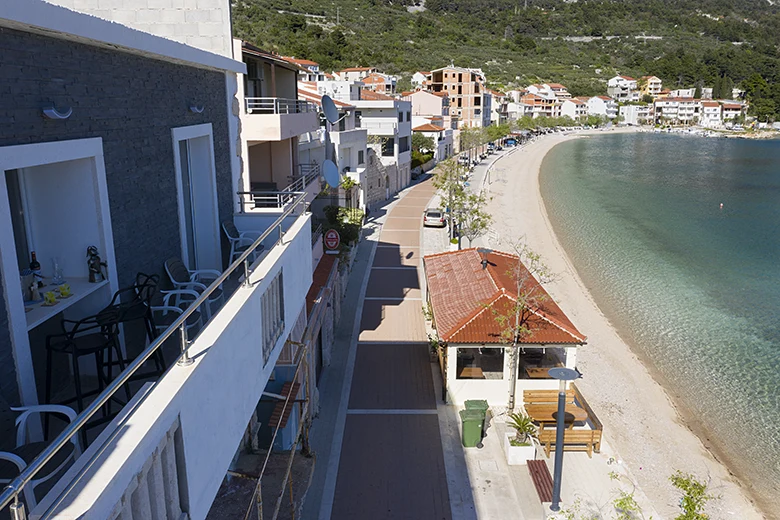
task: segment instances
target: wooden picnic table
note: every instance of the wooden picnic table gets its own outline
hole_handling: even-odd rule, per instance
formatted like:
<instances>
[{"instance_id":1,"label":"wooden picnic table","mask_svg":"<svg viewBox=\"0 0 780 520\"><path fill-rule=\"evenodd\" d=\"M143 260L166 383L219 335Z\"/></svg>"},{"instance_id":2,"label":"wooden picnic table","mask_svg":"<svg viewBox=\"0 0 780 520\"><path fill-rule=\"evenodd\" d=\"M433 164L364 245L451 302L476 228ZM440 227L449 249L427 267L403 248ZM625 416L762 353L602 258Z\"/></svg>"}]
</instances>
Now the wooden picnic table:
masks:
<instances>
[{"instance_id":1,"label":"wooden picnic table","mask_svg":"<svg viewBox=\"0 0 780 520\"><path fill-rule=\"evenodd\" d=\"M537 404L533 405L529 404L524 406L528 415L533 421L538 422L540 426L540 430L543 430L547 424L555 425L557 422L557 413L558 409L557 404ZM573 404L566 404L565 409L565 415L564 420L570 430L573 427L574 423L588 420L588 413L582 408Z\"/></svg>"},{"instance_id":2,"label":"wooden picnic table","mask_svg":"<svg viewBox=\"0 0 780 520\"><path fill-rule=\"evenodd\" d=\"M464 367L458 377L458 378L463 379L485 379L484 373L480 367Z\"/></svg>"}]
</instances>

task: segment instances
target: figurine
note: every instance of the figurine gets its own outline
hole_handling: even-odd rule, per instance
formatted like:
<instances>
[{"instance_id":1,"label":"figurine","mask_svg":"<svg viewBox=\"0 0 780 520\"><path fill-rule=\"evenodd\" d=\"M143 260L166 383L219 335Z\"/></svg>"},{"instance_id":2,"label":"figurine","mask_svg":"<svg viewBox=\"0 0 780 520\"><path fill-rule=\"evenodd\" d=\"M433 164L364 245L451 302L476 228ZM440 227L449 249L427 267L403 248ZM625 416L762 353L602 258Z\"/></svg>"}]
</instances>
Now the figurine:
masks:
<instances>
[{"instance_id":1,"label":"figurine","mask_svg":"<svg viewBox=\"0 0 780 520\"><path fill-rule=\"evenodd\" d=\"M33 281L30 286L29 288L30 296L30 301L34 302L38 302L41 299L40 294L38 287L37 282Z\"/></svg>"},{"instance_id":2,"label":"figurine","mask_svg":"<svg viewBox=\"0 0 780 520\"><path fill-rule=\"evenodd\" d=\"M102 268L107 266L106 262L101 261L97 248L94 246L89 246L87 250L87 260L89 272L89 283L96 283L105 280Z\"/></svg>"}]
</instances>

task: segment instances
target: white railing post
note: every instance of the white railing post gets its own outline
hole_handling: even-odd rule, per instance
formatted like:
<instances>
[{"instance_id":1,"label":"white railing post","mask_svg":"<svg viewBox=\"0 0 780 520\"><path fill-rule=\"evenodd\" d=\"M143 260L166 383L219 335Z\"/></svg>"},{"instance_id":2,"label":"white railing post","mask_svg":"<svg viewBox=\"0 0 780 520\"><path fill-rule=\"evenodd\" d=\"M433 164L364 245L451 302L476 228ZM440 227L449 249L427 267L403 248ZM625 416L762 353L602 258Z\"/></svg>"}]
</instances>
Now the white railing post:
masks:
<instances>
[{"instance_id":1,"label":"white railing post","mask_svg":"<svg viewBox=\"0 0 780 520\"><path fill-rule=\"evenodd\" d=\"M11 520L27 520L27 518L24 503L18 501L18 495L14 497L16 501L10 505Z\"/></svg>"},{"instance_id":2,"label":"white railing post","mask_svg":"<svg viewBox=\"0 0 780 520\"><path fill-rule=\"evenodd\" d=\"M180 337L181 343L180 343L182 355L181 359L176 363L180 366L188 366L192 364L193 360L189 357L188 350L189 343L187 335L186 324L186 320L180 325L181 339Z\"/></svg>"}]
</instances>

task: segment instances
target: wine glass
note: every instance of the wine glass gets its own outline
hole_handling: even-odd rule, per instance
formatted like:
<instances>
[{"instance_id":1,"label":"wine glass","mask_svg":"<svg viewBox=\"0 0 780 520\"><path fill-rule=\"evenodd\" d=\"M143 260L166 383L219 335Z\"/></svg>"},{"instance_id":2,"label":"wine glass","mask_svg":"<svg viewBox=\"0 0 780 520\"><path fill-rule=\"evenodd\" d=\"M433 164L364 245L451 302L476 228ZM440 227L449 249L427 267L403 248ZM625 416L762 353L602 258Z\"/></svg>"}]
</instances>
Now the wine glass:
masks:
<instances>
[{"instance_id":1,"label":"wine glass","mask_svg":"<svg viewBox=\"0 0 780 520\"><path fill-rule=\"evenodd\" d=\"M52 281L52 285L60 285L64 283L63 271L60 265L59 257L53 257L52 260L53 272Z\"/></svg>"}]
</instances>

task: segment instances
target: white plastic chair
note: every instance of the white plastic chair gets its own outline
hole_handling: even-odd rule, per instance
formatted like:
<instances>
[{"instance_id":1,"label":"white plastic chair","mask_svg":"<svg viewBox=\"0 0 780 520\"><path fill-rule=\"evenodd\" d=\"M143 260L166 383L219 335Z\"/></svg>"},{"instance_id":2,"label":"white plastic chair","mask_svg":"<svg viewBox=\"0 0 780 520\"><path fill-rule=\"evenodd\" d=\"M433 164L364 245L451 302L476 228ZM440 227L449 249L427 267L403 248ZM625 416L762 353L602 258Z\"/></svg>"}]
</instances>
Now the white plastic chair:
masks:
<instances>
[{"instance_id":1,"label":"white plastic chair","mask_svg":"<svg viewBox=\"0 0 780 520\"><path fill-rule=\"evenodd\" d=\"M173 285L175 290L191 290L200 294L206 291L208 285L222 274L221 272L213 269L189 270L179 258L170 258L165 263L165 269L167 274ZM224 294L222 284L208 298L205 310L206 320L210 319L213 314L224 304ZM178 306L181 301L180 294L176 294L175 306Z\"/></svg>"},{"instance_id":2,"label":"white plastic chair","mask_svg":"<svg viewBox=\"0 0 780 520\"><path fill-rule=\"evenodd\" d=\"M186 289L179 290L161 291L163 295L163 305L151 307L154 326L158 335L165 331L188 306L200 296L197 291ZM189 332L194 329L196 334L203 326L203 319L201 311L197 310L187 318L185 327L190 338L194 336ZM177 304L172 304L171 299L179 300Z\"/></svg>"},{"instance_id":3,"label":"white plastic chair","mask_svg":"<svg viewBox=\"0 0 780 520\"><path fill-rule=\"evenodd\" d=\"M31 415L48 413L61 414L67 417L69 425L77 418L76 412L67 406L50 404L24 407L12 407L11 410L22 413L16 418L15 423L17 431L15 449L10 452L0 452L0 459L14 464L20 473L46 448L48 442L29 442L28 421ZM43 469L38 475L44 475L29 482L23 489L23 494L28 510L32 511L36 506L35 488L57 475L71 460L75 461L81 454L81 448L78 435L74 435L70 438L73 448L63 447ZM0 484L9 484L16 475L11 478L0 477ZM50 469L53 465L58 463L56 468Z\"/></svg>"},{"instance_id":4,"label":"white plastic chair","mask_svg":"<svg viewBox=\"0 0 780 520\"><path fill-rule=\"evenodd\" d=\"M252 231L239 232L232 221L227 220L222 222L222 227L225 234L230 243L230 262L231 264L255 242L261 233ZM264 246L260 245L250 254L248 258L250 262L254 262L264 250Z\"/></svg>"}]
</instances>

